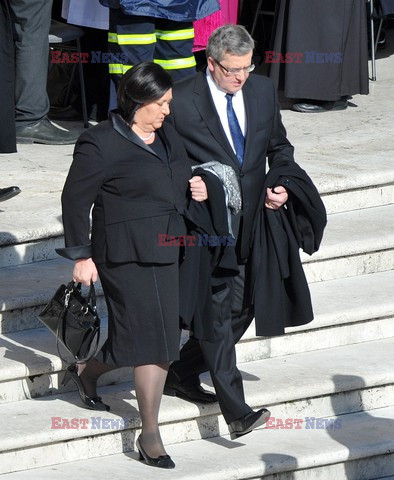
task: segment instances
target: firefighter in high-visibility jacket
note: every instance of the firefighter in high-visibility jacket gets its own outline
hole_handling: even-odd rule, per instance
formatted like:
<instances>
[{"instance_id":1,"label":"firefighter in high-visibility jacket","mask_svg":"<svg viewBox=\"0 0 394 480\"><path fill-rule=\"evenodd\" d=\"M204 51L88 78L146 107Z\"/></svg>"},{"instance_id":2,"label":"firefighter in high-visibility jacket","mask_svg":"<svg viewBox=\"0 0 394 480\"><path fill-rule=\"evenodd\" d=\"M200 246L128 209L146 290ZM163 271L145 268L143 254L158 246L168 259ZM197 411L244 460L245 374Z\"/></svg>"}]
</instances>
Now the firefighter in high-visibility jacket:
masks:
<instances>
[{"instance_id":1,"label":"firefighter in high-visibility jacket","mask_svg":"<svg viewBox=\"0 0 394 480\"><path fill-rule=\"evenodd\" d=\"M111 77L116 86L124 73L134 65L143 61L154 61L171 73L175 81L195 72L196 62L192 51L194 36L193 21L207 16L219 10L220 6L218 0L155 0L151 1L143 0L100 0L101 4L110 8L108 42L109 50L112 60L109 66Z\"/></svg>"}]
</instances>

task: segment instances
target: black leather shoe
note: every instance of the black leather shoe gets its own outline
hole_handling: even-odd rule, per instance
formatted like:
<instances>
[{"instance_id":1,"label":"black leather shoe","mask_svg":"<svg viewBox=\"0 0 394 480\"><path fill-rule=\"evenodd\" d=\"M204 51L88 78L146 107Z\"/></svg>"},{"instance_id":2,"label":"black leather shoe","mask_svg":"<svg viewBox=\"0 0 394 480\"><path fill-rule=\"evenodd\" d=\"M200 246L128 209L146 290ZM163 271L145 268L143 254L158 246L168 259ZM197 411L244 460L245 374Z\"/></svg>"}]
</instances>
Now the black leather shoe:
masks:
<instances>
[{"instance_id":1,"label":"black leather shoe","mask_svg":"<svg viewBox=\"0 0 394 480\"><path fill-rule=\"evenodd\" d=\"M4 188L0 188L0 202L7 200L15 196L21 192L21 190L16 186L12 186L10 187Z\"/></svg>"},{"instance_id":2,"label":"black leather shoe","mask_svg":"<svg viewBox=\"0 0 394 480\"><path fill-rule=\"evenodd\" d=\"M45 117L33 125L23 126L16 126L16 135L17 143L36 143L54 145L61 145L74 144L80 135L80 132L62 130L51 123L47 117Z\"/></svg>"},{"instance_id":3,"label":"black leather shoe","mask_svg":"<svg viewBox=\"0 0 394 480\"><path fill-rule=\"evenodd\" d=\"M101 397L91 397L86 394L85 389L79 376L78 377L77 368L75 364L71 364L67 369L65 373L64 377L62 381L62 386L66 386L69 381L72 380L78 389L79 395L82 402L87 408L91 410L102 411L110 411L110 407L102 402Z\"/></svg>"},{"instance_id":4,"label":"black leather shoe","mask_svg":"<svg viewBox=\"0 0 394 480\"><path fill-rule=\"evenodd\" d=\"M150 466L161 468L171 469L175 468L175 464L169 455L162 455L156 458L150 457L145 451L141 445L139 437L136 442L136 444L140 456L140 460L145 461L146 464Z\"/></svg>"},{"instance_id":5,"label":"black leather shoe","mask_svg":"<svg viewBox=\"0 0 394 480\"><path fill-rule=\"evenodd\" d=\"M228 424L230 434L230 438L233 440L250 432L257 427L262 425L267 422L270 416L270 411L265 408L261 408L260 410L256 411L252 411L243 417Z\"/></svg>"},{"instance_id":6,"label":"black leather shoe","mask_svg":"<svg viewBox=\"0 0 394 480\"><path fill-rule=\"evenodd\" d=\"M346 109L348 105L347 97L343 97L337 101L328 101L308 100L304 100L301 102L293 104L292 109L295 111L303 113L318 113L330 111L338 111Z\"/></svg>"},{"instance_id":7,"label":"black leather shoe","mask_svg":"<svg viewBox=\"0 0 394 480\"><path fill-rule=\"evenodd\" d=\"M164 388L164 394L170 396L176 396L185 400L194 402L207 403L214 403L218 401L216 395L204 389L199 385L185 386L179 383L180 384L166 384Z\"/></svg>"}]
</instances>

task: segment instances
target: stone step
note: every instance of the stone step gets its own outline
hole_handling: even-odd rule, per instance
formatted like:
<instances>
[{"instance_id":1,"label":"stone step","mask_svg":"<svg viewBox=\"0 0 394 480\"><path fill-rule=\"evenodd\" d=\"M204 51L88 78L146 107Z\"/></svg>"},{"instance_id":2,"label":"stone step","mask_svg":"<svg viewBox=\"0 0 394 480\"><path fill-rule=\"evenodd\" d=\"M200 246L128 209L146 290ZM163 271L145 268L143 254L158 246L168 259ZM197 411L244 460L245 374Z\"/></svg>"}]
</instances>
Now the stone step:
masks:
<instances>
[{"instance_id":1,"label":"stone step","mask_svg":"<svg viewBox=\"0 0 394 480\"><path fill-rule=\"evenodd\" d=\"M16 266L38 262L45 260L58 259L59 257L54 249L64 247L64 239L63 235L54 236L42 239L32 239L32 241L17 244L3 245L0 249L0 269L5 267Z\"/></svg>"},{"instance_id":2,"label":"stone step","mask_svg":"<svg viewBox=\"0 0 394 480\"><path fill-rule=\"evenodd\" d=\"M394 479L391 475L394 471L394 437L392 433L394 425L394 406L328 418L334 426L330 428L306 428L314 426L319 427L319 423L301 425L299 429L267 428L276 425L274 421L264 428L260 428L232 442L228 435L178 444L169 445L166 449L176 463L176 469L167 471L152 468L138 461L138 452L109 455L102 451L100 458L77 461L15 473L2 475L2 480L67 480L83 476L97 480L141 478L145 480L167 479L176 480L240 480L253 479L276 480L346 480L384 480Z\"/></svg>"},{"instance_id":3,"label":"stone step","mask_svg":"<svg viewBox=\"0 0 394 480\"><path fill-rule=\"evenodd\" d=\"M384 185L377 185L362 187L341 191L337 191L321 195L324 204L328 213L331 214L351 211L361 209L393 204L394 202L394 183L389 183Z\"/></svg>"},{"instance_id":4,"label":"stone step","mask_svg":"<svg viewBox=\"0 0 394 480\"><path fill-rule=\"evenodd\" d=\"M394 296L387 293L394 290L394 271L311 284L311 290L314 306L315 320L309 324L298 327L288 328L285 336L266 338L256 338L253 323L237 345L237 360L242 363L298 353L394 337ZM60 385L64 372L64 367L59 357L54 336L45 327L0 335L0 351L4 352L0 359L0 403L5 403L23 400L27 398L36 398L76 389L71 383L65 388ZM105 378L100 384L118 383L124 380L125 373L117 370ZM102 342L106 338L107 330L106 318L102 320ZM187 341L187 332L184 332L183 341Z\"/></svg>"},{"instance_id":5,"label":"stone step","mask_svg":"<svg viewBox=\"0 0 394 480\"><path fill-rule=\"evenodd\" d=\"M320 249L310 257L302 252L301 257L308 282L313 282L351 276L355 276L394 269L394 204L390 205L334 214L328 217L328 222Z\"/></svg>"},{"instance_id":6,"label":"stone step","mask_svg":"<svg viewBox=\"0 0 394 480\"><path fill-rule=\"evenodd\" d=\"M72 278L73 262L59 257L52 260L47 260L30 264L0 268L0 333L5 333L41 327L42 323L38 320L37 316L53 295L61 283L68 283ZM100 314L106 313L100 284L97 284L98 306Z\"/></svg>"},{"instance_id":7,"label":"stone step","mask_svg":"<svg viewBox=\"0 0 394 480\"><path fill-rule=\"evenodd\" d=\"M312 417L323 418L387 407L394 405L394 338L387 339L240 364L240 368L243 374L246 399L253 408L268 406L277 426L288 418L300 420L306 425ZM82 408L76 393L23 401L0 405L0 417L2 421L2 434L0 438L0 473L5 473L73 461L132 451L139 424L135 395L129 384L101 387L100 394L105 402L111 405L111 412L92 412ZM164 444L169 445L227 434L227 428L216 404L208 405L194 404L164 395L160 415L161 432ZM239 442L228 444L225 439L216 439L218 443L226 444L230 449L239 446ZM78 419L74 425L81 428L71 428L71 419ZM343 430L343 441L347 438L348 430ZM296 444L293 437L291 444Z\"/></svg>"},{"instance_id":8,"label":"stone step","mask_svg":"<svg viewBox=\"0 0 394 480\"><path fill-rule=\"evenodd\" d=\"M43 186L43 193L37 193L30 184L24 187L21 183L22 193L10 202L5 202L1 212L2 222L0 237L0 268L10 266L25 264L46 259L56 258L55 248L64 245L60 202L61 190L65 177L65 172L60 176L61 182L54 191L49 191L50 185L49 178Z\"/></svg>"},{"instance_id":9,"label":"stone step","mask_svg":"<svg viewBox=\"0 0 394 480\"><path fill-rule=\"evenodd\" d=\"M253 323L241 340L237 345L237 358L243 362L278 356L290 355L295 353L369 341L382 338L394 336L394 279L394 271L379 273L314 283L310 287L315 317L312 322L304 326L287 328L286 335L268 338L256 338Z\"/></svg>"}]
</instances>

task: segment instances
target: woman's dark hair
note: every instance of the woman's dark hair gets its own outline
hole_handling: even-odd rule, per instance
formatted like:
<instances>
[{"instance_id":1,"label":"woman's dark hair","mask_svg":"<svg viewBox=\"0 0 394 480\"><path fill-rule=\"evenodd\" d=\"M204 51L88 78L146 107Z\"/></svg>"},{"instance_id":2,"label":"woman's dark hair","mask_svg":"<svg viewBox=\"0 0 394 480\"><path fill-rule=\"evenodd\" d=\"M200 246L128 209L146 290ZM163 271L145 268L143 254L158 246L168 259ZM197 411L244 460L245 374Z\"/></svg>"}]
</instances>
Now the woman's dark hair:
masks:
<instances>
[{"instance_id":1,"label":"woman's dark hair","mask_svg":"<svg viewBox=\"0 0 394 480\"><path fill-rule=\"evenodd\" d=\"M143 105L157 100L163 96L172 86L172 77L160 66L152 62L143 62L133 67L126 72L119 83L117 94L118 110L123 119L128 123L132 122L136 111Z\"/></svg>"}]
</instances>

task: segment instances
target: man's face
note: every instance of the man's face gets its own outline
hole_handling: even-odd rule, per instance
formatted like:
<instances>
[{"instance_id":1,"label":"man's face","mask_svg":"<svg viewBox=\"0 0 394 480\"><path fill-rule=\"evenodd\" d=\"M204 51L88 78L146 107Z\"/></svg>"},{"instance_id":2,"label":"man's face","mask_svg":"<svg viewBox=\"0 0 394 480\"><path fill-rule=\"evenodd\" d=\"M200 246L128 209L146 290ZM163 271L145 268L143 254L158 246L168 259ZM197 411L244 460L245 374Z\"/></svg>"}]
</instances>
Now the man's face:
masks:
<instances>
[{"instance_id":1,"label":"man's face","mask_svg":"<svg viewBox=\"0 0 394 480\"><path fill-rule=\"evenodd\" d=\"M251 52L241 56L233 55L229 53L225 53L222 57L220 61L211 57L208 57L208 67L213 79L218 86L227 93L233 94L242 89L249 75L250 74L246 71L252 64L252 50ZM236 75L232 73L236 71Z\"/></svg>"}]
</instances>

